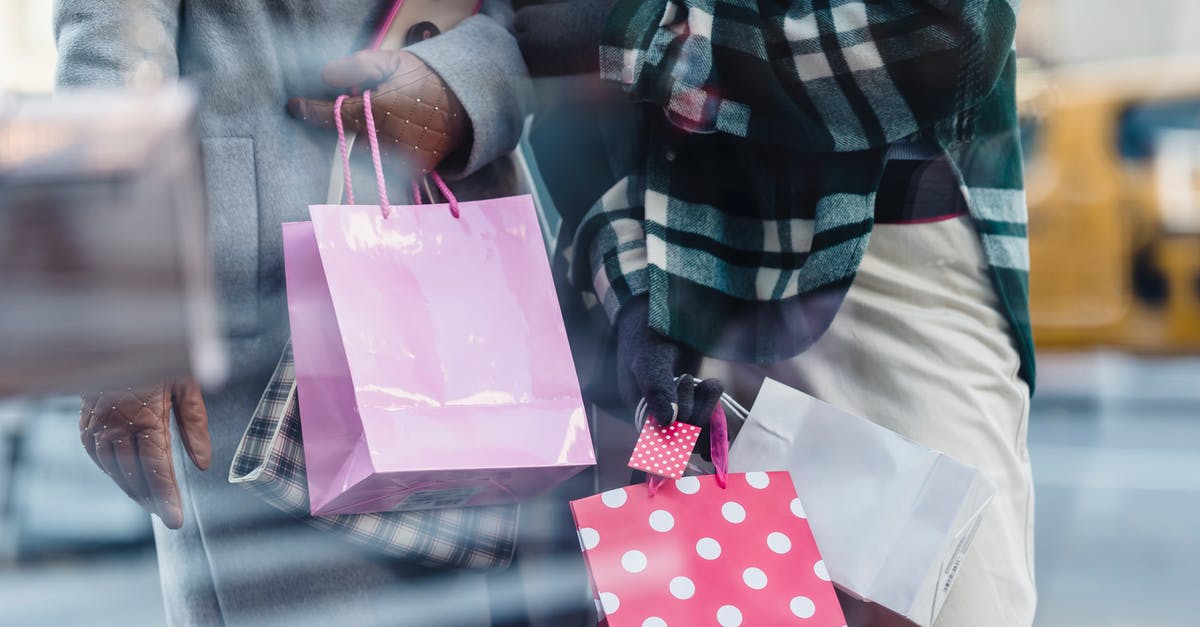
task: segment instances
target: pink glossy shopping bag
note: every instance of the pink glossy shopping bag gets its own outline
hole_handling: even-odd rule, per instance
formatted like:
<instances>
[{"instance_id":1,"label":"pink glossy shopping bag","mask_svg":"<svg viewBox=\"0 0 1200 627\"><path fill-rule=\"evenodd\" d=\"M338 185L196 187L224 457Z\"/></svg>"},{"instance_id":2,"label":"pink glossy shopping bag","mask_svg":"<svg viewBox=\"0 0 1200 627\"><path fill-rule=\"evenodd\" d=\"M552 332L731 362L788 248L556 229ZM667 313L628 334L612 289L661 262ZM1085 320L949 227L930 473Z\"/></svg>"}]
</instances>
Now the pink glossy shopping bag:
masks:
<instances>
[{"instance_id":1,"label":"pink glossy shopping bag","mask_svg":"<svg viewBox=\"0 0 1200 627\"><path fill-rule=\"evenodd\" d=\"M725 459L714 449L718 475L684 477L676 480L651 479L655 491L643 484L617 489L571 503L602 626L612 627L781 627L786 626L843 627L846 622L788 472L724 474Z\"/></svg>"},{"instance_id":2,"label":"pink glossy shopping bag","mask_svg":"<svg viewBox=\"0 0 1200 627\"><path fill-rule=\"evenodd\" d=\"M516 502L541 493L595 462L579 388L533 204L529 196L443 204L388 205L385 193L383 205L311 205L309 222L284 224L285 272L311 510L314 515L409 510Z\"/></svg>"}]
</instances>

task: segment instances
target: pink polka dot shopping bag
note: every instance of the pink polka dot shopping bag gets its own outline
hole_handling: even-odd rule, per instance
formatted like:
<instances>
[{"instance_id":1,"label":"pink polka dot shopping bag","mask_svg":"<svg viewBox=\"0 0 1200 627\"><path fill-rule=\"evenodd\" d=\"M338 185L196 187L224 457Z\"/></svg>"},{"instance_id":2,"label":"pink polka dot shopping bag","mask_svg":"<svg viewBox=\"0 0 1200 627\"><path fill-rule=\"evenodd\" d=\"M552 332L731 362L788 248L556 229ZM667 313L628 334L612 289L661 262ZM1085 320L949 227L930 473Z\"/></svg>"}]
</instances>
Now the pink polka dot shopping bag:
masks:
<instances>
[{"instance_id":1,"label":"pink polka dot shopping bag","mask_svg":"<svg viewBox=\"0 0 1200 627\"><path fill-rule=\"evenodd\" d=\"M644 484L612 490L570 503L603 625L611 627L776 627L786 626L843 627L846 622L825 565L813 537L789 472L726 473L728 444L724 410L719 406L713 417L713 458L718 474L665 479L675 474L671 468Z\"/></svg>"}]
</instances>

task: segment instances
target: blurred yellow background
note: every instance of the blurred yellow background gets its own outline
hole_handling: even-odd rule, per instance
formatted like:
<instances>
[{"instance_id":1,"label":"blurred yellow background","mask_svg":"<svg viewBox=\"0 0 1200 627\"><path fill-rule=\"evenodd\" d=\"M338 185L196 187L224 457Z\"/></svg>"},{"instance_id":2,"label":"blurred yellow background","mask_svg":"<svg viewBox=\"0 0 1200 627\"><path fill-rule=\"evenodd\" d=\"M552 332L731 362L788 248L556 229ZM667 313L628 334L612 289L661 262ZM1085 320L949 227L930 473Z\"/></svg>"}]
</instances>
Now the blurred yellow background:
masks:
<instances>
[{"instance_id":1,"label":"blurred yellow background","mask_svg":"<svg viewBox=\"0 0 1200 627\"><path fill-rule=\"evenodd\" d=\"M1078 348L1103 344L1138 352L1200 352L1200 56L1179 55L1122 60L1096 65L1037 69L1031 65L1022 75L1022 111L1030 218L1031 308L1037 341L1041 348Z\"/></svg>"},{"instance_id":2,"label":"blurred yellow background","mask_svg":"<svg viewBox=\"0 0 1200 627\"><path fill-rule=\"evenodd\" d=\"M1030 216L1031 312L1039 348L1078 348L1108 346L1136 352L1200 353L1200 37L1200 3L1193 0L1144 0L1134 3L1105 0L1025 0L1018 35L1018 50L1024 59L1020 88Z\"/></svg>"}]
</instances>

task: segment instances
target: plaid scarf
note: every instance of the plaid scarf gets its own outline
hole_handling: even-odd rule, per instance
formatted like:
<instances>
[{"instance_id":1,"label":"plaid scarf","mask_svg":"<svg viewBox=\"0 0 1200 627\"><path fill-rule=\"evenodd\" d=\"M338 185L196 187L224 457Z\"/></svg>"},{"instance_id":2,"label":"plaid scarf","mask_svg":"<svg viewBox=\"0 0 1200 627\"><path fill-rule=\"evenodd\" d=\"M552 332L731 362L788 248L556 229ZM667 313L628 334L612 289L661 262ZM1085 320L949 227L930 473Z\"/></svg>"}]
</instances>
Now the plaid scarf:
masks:
<instances>
[{"instance_id":1,"label":"plaid scarf","mask_svg":"<svg viewBox=\"0 0 1200 627\"><path fill-rule=\"evenodd\" d=\"M857 0L618 0L609 16L601 49L601 76L664 113L647 115L636 164L583 217L565 254L575 285L589 288L612 321L629 299L648 293L652 328L707 355L736 361L767 362L792 357L808 348L829 326L862 260L874 222L874 198L886 164L889 145L917 136L934 142L951 162L974 220L1022 363L1022 376L1032 384L1034 369L1027 300L1028 266L1025 207L1014 90L1015 62L1012 46L1018 0L907 0L888 2Z\"/></svg>"}]
</instances>

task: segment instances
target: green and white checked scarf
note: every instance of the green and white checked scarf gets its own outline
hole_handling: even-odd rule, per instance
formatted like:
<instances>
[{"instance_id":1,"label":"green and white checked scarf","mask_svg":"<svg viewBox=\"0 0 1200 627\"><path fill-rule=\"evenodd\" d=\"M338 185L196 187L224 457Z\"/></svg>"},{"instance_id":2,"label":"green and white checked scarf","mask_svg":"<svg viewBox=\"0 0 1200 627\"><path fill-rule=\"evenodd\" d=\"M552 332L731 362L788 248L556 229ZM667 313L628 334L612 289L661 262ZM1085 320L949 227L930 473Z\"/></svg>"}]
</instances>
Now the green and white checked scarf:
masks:
<instances>
[{"instance_id":1,"label":"green and white checked scarf","mask_svg":"<svg viewBox=\"0 0 1200 627\"><path fill-rule=\"evenodd\" d=\"M584 217L566 254L576 286L589 288L612 320L630 298L649 293L652 328L713 357L760 363L793 357L807 348L827 329L857 271L873 226L874 198L891 144L918 136L935 142L951 161L974 219L1023 363L1022 376L1033 385L1034 361L1028 314L1028 257L1025 204L1015 100L1015 56L1012 50L1018 0L618 0L608 20L600 53L602 77L667 114L648 115L639 162Z\"/></svg>"}]
</instances>

